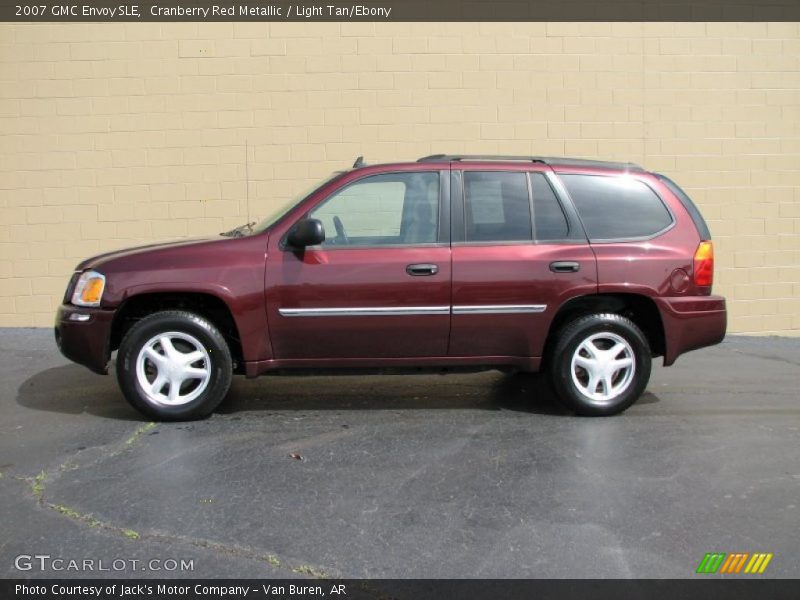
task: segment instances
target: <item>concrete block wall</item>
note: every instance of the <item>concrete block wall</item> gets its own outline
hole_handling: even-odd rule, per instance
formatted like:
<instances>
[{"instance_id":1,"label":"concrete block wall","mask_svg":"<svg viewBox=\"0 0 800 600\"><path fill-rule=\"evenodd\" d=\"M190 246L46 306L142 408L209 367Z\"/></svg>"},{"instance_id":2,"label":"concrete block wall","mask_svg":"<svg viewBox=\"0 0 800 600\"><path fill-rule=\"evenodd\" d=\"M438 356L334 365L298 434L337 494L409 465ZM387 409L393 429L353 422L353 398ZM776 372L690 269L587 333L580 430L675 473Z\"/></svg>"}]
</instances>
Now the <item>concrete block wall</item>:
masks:
<instances>
[{"instance_id":1,"label":"concrete block wall","mask_svg":"<svg viewBox=\"0 0 800 600\"><path fill-rule=\"evenodd\" d=\"M800 23L184 23L88 24L4 23L0 33L0 326L50 326L70 273L79 259L107 250L159 240L212 234L261 216L333 170L349 167L358 154L373 162L415 158L434 152L551 154L635 161L673 177L692 194L710 223L717 250L716 290L730 298L730 332L800 334Z\"/></svg>"}]
</instances>

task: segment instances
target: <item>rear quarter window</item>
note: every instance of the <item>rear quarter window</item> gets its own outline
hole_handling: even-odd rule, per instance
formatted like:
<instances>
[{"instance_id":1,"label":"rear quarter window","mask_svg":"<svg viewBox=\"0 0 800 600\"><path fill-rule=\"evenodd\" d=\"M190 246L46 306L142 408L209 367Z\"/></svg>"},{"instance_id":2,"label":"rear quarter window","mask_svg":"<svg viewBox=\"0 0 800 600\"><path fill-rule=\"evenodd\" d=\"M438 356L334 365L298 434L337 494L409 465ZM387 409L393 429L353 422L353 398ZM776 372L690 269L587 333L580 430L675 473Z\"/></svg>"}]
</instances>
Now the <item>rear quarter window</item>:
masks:
<instances>
[{"instance_id":1,"label":"rear quarter window","mask_svg":"<svg viewBox=\"0 0 800 600\"><path fill-rule=\"evenodd\" d=\"M572 199L591 241L625 239L650 237L664 230L673 223L672 216L658 195L646 184L636 179L624 177L566 174L560 175Z\"/></svg>"}]
</instances>

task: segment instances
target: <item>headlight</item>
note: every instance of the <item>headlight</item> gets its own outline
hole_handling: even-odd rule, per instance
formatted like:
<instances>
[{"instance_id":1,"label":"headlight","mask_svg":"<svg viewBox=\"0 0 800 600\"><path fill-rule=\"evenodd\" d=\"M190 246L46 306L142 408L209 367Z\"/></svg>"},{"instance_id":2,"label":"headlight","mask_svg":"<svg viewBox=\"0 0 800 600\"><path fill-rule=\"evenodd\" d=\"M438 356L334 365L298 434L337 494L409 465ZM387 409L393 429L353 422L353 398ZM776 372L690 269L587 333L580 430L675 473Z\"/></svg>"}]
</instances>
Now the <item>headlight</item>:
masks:
<instances>
[{"instance_id":1,"label":"headlight","mask_svg":"<svg viewBox=\"0 0 800 600\"><path fill-rule=\"evenodd\" d=\"M105 285L105 276L95 271L90 270L82 273L78 279L71 300L72 304L79 306L95 307L100 305L101 300Z\"/></svg>"}]
</instances>

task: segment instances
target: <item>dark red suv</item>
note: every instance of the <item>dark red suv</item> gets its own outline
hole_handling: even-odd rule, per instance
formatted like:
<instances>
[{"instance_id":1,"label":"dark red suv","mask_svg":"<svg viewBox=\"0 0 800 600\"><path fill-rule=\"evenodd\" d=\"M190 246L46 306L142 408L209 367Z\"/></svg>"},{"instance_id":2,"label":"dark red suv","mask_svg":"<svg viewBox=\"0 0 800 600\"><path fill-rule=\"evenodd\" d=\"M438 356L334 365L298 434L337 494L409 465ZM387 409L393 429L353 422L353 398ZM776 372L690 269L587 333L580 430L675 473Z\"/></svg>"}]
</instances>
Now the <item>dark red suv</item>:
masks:
<instances>
[{"instance_id":1,"label":"dark red suv","mask_svg":"<svg viewBox=\"0 0 800 600\"><path fill-rule=\"evenodd\" d=\"M414 162L365 166L360 158L351 170L340 172L258 224L248 224L216 237L140 247L97 256L78 264L56 318L56 340L65 357L105 374L112 352L117 349L116 370L121 390L133 406L154 419L191 419L209 415L225 396L235 372L252 378L263 373L361 369L487 369L547 370L558 397L578 414L611 415L627 409L646 388L654 355L670 366L682 352L721 342L726 332L725 298L711 295L714 253L707 226L691 199L671 180L634 165L562 158L433 155Z\"/></svg>"}]
</instances>

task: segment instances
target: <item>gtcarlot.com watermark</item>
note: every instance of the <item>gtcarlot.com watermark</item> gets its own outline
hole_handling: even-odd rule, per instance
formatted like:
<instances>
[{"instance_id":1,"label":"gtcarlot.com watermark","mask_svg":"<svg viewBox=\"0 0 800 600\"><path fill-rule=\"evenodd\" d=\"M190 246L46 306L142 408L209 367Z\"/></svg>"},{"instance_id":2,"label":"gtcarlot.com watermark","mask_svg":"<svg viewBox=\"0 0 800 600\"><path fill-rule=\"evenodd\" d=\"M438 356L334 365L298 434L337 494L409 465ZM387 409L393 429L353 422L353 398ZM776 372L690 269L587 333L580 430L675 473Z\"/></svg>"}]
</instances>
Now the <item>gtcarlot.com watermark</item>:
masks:
<instances>
[{"instance_id":1,"label":"gtcarlot.com watermark","mask_svg":"<svg viewBox=\"0 0 800 600\"><path fill-rule=\"evenodd\" d=\"M14 566L18 571L61 572L140 572L144 571L159 572L189 572L194 571L194 559L160 558L155 558L147 560L120 558L111 559L105 558L75 558L55 557L48 554L22 554L15 557Z\"/></svg>"}]
</instances>

